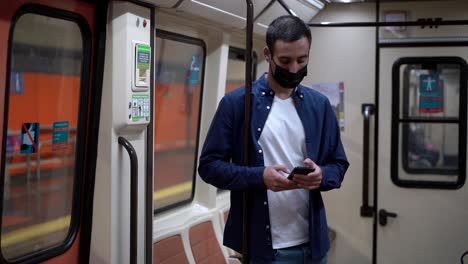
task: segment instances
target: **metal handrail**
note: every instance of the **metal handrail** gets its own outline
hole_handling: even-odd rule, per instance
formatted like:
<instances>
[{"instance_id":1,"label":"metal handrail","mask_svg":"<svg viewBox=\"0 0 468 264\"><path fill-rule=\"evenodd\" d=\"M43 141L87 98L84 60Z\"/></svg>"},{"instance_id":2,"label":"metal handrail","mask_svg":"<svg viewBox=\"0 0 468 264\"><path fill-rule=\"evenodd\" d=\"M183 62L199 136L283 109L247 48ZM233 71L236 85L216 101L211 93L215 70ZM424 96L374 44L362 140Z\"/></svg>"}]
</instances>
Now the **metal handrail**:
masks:
<instances>
[{"instance_id":1,"label":"metal handrail","mask_svg":"<svg viewBox=\"0 0 468 264\"><path fill-rule=\"evenodd\" d=\"M127 151L129 155L130 159L130 175L131 179L130 188L130 261L129 263L133 264L137 263L137 241L138 236L137 232L138 202L138 161L135 149L132 145L128 140L121 136L118 139L118 143L124 147Z\"/></svg>"},{"instance_id":2,"label":"metal handrail","mask_svg":"<svg viewBox=\"0 0 468 264\"><path fill-rule=\"evenodd\" d=\"M372 217L374 208L369 205L369 169L370 135L370 116L374 114L375 110L375 105L371 104L362 104L362 112L364 120L363 127L363 140L364 144L363 149L363 175L362 204L360 209L360 213L362 217Z\"/></svg>"}]
</instances>

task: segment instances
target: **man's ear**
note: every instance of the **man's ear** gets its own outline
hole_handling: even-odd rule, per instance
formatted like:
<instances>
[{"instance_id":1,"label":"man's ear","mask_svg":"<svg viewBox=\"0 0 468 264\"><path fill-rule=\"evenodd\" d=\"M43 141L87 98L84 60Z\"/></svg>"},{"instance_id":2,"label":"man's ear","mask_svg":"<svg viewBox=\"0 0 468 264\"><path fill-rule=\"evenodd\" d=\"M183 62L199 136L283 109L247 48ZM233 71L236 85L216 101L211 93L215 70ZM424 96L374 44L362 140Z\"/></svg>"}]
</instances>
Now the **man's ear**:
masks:
<instances>
[{"instance_id":1,"label":"man's ear","mask_svg":"<svg viewBox=\"0 0 468 264\"><path fill-rule=\"evenodd\" d=\"M264 50L264 56L266 60L266 61L270 63L271 55L271 53L268 47L269 46L265 46L263 52Z\"/></svg>"}]
</instances>

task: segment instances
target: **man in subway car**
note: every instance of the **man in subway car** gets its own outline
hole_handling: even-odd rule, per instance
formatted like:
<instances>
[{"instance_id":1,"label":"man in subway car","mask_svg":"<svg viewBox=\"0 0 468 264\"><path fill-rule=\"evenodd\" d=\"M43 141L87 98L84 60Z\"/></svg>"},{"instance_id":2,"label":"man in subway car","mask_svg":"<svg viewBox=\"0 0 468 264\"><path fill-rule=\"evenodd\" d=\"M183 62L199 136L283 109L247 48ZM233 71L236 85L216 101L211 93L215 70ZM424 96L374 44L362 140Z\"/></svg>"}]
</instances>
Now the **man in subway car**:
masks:
<instances>
[{"instance_id":1,"label":"man in subway car","mask_svg":"<svg viewBox=\"0 0 468 264\"><path fill-rule=\"evenodd\" d=\"M250 263L327 263L327 253L330 247L324 204L321 196L321 192L339 188L349 164L340 137L340 130L332 107L325 96L299 83L306 77L312 37L308 26L296 16L283 16L274 20L268 27L266 37L265 58L269 65L269 71L252 84L252 104L251 131L252 149L250 166L243 165L244 157L244 107L245 87L240 88L224 96L212 121L200 158L198 171L204 181L217 187L231 191L231 206L224 233L224 245L242 253L243 233L243 191L251 191L251 203L249 207L249 241ZM307 167L292 174L294 167Z\"/></svg>"}]
</instances>

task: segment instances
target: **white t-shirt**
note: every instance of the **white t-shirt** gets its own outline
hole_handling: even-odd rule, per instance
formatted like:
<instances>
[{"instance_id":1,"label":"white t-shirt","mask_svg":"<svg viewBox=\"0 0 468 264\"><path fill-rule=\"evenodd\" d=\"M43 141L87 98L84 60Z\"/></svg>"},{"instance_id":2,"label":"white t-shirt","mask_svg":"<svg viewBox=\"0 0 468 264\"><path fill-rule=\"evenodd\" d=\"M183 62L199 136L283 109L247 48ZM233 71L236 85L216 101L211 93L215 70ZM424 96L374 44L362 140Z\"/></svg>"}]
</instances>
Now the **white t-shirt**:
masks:
<instances>
[{"instance_id":1,"label":"white t-shirt","mask_svg":"<svg viewBox=\"0 0 468 264\"><path fill-rule=\"evenodd\" d=\"M258 142L263 150L265 166L280 164L284 165L291 170L296 166L304 166L303 160L307 157L304 128L295 108L293 100L291 97L285 100L275 97L269 114ZM275 192L267 190L273 248L276 249L299 245L309 241L308 221L309 211L309 192L304 189L296 189L287 191Z\"/></svg>"}]
</instances>

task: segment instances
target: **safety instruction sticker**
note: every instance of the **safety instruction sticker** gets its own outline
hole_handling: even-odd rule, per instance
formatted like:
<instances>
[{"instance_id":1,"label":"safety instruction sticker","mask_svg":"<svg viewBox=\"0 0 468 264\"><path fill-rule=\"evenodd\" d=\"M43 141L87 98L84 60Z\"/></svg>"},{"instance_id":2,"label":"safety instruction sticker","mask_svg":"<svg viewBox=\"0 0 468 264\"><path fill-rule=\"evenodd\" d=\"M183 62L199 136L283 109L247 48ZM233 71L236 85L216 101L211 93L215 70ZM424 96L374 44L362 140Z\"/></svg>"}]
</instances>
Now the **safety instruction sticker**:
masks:
<instances>
[{"instance_id":1,"label":"safety instruction sticker","mask_svg":"<svg viewBox=\"0 0 468 264\"><path fill-rule=\"evenodd\" d=\"M39 142L40 124L38 123L24 123L22 124L21 133L21 140L20 153L24 154L28 154L35 153L38 151Z\"/></svg>"},{"instance_id":2,"label":"safety instruction sticker","mask_svg":"<svg viewBox=\"0 0 468 264\"><path fill-rule=\"evenodd\" d=\"M149 45L141 44L137 44L137 52L136 56L137 60L137 68L139 69L148 70L150 67L150 56L151 48Z\"/></svg>"},{"instance_id":3,"label":"safety instruction sticker","mask_svg":"<svg viewBox=\"0 0 468 264\"><path fill-rule=\"evenodd\" d=\"M132 97L132 105L131 109L132 111L131 115L131 119L133 122L144 121L149 121L150 115L150 103L149 94L133 94Z\"/></svg>"},{"instance_id":4,"label":"safety instruction sticker","mask_svg":"<svg viewBox=\"0 0 468 264\"><path fill-rule=\"evenodd\" d=\"M53 123L53 130L52 141L53 145L52 146L53 150L64 150L67 148L69 139L69 122L67 121L59 121Z\"/></svg>"},{"instance_id":5,"label":"safety instruction sticker","mask_svg":"<svg viewBox=\"0 0 468 264\"><path fill-rule=\"evenodd\" d=\"M443 112L444 106L443 107L444 97L444 84L442 79L441 81L439 74L434 72L430 72L430 74L420 74L419 101L419 111L422 113L438 113Z\"/></svg>"}]
</instances>

